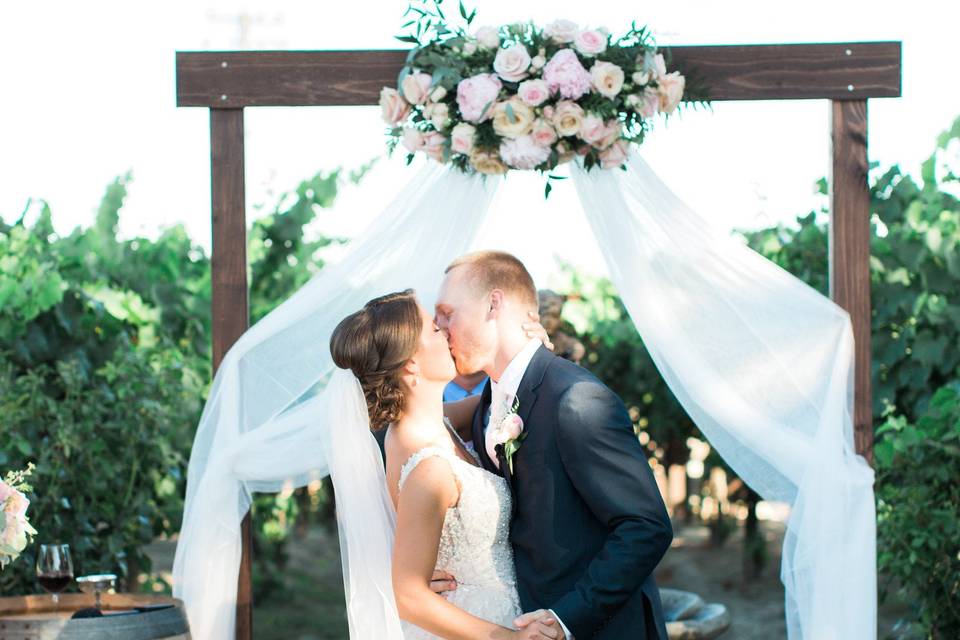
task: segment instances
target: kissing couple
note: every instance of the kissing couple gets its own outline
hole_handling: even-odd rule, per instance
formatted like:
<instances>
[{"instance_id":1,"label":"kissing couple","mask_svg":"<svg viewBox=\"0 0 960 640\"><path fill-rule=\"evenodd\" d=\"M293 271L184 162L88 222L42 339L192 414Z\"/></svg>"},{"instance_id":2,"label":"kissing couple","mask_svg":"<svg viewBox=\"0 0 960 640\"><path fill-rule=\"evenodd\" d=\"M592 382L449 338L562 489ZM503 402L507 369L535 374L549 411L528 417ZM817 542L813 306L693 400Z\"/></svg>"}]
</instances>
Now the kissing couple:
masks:
<instances>
[{"instance_id":1,"label":"kissing couple","mask_svg":"<svg viewBox=\"0 0 960 640\"><path fill-rule=\"evenodd\" d=\"M538 299L533 280L521 261L506 252L483 251L462 256L448 266L433 311L421 305L412 289L375 298L340 322L330 338L331 353L338 368L353 372L365 400L370 428L382 438L387 490L397 516L390 572L404 638L492 639L667 640L665 621L653 572L671 544L673 533L668 513L622 400L584 368L551 353L542 327L536 326ZM454 377L482 371L489 377L482 394L444 405L443 390Z\"/></svg>"}]
</instances>

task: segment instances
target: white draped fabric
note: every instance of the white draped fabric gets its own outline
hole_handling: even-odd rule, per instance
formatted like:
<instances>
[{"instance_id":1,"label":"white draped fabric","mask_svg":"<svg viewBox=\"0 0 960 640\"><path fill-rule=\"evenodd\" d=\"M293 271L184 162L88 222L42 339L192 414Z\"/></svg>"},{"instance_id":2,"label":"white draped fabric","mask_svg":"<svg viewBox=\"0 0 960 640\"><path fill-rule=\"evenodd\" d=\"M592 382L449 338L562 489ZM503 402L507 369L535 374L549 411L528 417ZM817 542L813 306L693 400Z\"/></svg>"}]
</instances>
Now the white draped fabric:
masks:
<instances>
[{"instance_id":1,"label":"white draped fabric","mask_svg":"<svg viewBox=\"0 0 960 640\"><path fill-rule=\"evenodd\" d=\"M830 300L723 232L683 204L639 157L632 156L626 172L572 169L577 192L616 286L661 374L698 427L734 470L764 498L791 504L782 564L788 634L791 640L875 639L876 633L875 523L872 470L852 447L853 338L848 315ZM184 521L174 567L174 594L184 600L194 637L232 639L240 554L240 523L249 506L251 491L277 491L329 473L335 484L351 638L401 638L388 577L393 520L376 445L362 427L367 423L355 377L334 371L327 344L337 322L376 295L413 287L424 304L431 307L446 264L471 247L499 180L468 177L438 165L424 169L356 242L342 261L323 270L299 291L245 334L221 363L200 423L190 461Z\"/></svg>"}]
</instances>

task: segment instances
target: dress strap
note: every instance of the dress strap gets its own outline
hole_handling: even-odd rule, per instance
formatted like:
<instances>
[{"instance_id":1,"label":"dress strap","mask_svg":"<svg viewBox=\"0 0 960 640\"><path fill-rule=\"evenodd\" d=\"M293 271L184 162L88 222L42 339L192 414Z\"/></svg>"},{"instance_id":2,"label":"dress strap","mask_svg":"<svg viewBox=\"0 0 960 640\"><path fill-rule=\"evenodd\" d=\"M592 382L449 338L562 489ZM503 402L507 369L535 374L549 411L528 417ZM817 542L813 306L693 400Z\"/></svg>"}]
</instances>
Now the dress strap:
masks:
<instances>
[{"instance_id":1,"label":"dress strap","mask_svg":"<svg viewBox=\"0 0 960 640\"><path fill-rule=\"evenodd\" d=\"M403 485L411 472L424 460L431 457L439 457L447 460L451 467L451 469L459 487L459 480L456 474L454 463L455 460L459 460L455 454L436 446L428 446L417 451L408 458L401 468L400 476L398 487L402 490Z\"/></svg>"}]
</instances>

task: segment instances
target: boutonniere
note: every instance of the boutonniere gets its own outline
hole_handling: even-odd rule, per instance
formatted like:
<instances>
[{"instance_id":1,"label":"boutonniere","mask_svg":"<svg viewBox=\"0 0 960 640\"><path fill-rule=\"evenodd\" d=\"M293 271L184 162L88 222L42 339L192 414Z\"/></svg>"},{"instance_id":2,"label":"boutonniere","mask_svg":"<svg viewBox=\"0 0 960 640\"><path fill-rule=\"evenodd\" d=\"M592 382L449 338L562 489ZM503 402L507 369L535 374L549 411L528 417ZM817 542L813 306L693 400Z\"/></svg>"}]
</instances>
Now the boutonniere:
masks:
<instances>
[{"instance_id":1,"label":"boutonniere","mask_svg":"<svg viewBox=\"0 0 960 640\"><path fill-rule=\"evenodd\" d=\"M527 434L524 430L524 424L517 412L519 408L519 398L515 398L512 407L498 422L493 432L492 437L496 446L503 446L504 453L511 475L513 472L512 458L521 445Z\"/></svg>"}]
</instances>

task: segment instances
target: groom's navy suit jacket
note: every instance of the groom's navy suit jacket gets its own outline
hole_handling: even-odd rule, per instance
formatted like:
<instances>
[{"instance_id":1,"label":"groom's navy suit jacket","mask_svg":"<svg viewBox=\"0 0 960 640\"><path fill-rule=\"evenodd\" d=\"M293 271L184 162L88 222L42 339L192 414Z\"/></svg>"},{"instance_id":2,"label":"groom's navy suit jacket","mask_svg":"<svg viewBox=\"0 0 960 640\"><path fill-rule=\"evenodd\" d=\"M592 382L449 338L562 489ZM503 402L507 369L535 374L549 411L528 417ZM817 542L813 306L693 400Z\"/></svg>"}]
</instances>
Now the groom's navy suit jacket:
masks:
<instances>
[{"instance_id":1,"label":"groom's navy suit jacket","mask_svg":"<svg viewBox=\"0 0 960 640\"><path fill-rule=\"evenodd\" d=\"M514 510L510 529L522 610L553 609L577 640L667 639L663 611L652 573L672 542L672 526L644 452L622 401L592 374L541 346L531 361L518 387L519 412L526 436L514 457L512 475L505 464L500 464L512 486ZM492 396L488 382L473 421L472 440L485 468L500 474L487 455L484 444L484 418Z\"/></svg>"}]
</instances>

